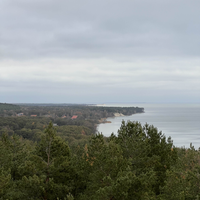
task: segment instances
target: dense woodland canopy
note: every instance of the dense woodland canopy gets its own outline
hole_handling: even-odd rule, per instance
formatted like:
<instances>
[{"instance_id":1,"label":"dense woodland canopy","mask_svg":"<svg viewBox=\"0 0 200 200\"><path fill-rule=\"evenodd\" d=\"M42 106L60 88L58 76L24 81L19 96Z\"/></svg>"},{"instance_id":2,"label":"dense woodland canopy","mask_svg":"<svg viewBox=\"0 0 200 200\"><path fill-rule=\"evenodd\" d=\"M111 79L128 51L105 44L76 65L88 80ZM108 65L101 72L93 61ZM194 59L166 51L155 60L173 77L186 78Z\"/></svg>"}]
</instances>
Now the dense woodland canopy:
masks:
<instances>
[{"instance_id":1,"label":"dense woodland canopy","mask_svg":"<svg viewBox=\"0 0 200 200\"><path fill-rule=\"evenodd\" d=\"M106 122L106 117L113 117L115 113L120 113L124 115L128 115L145 112L143 108L133 107L126 107L122 108L116 107L101 107L84 105L64 104L24 104L20 105L4 104L0 104L0 135L6 131L10 136L14 134L21 136L25 139L28 139L34 141L39 141L42 135L44 134L43 131L48 125L51 120L57 128L58 135L62 137L66 141L67 141L70 147L80 145L85 145L88 140L92 134L96 133L96 128L99 123ZM72 119L74 115L78 118Z\"/></svg>"},{"instance_id":2,"label":"dense woodland canopy","mask_svg":"<svg viewBox=\"0 0 200 200\"><path fill-rule=\"evenodd\" d=\"M196 200L200 194L200 152L196 150L192 146L188 149L174 147L171 138L167 138L152 125L145 124L143 127L139 122L123 121L117 136L112 133L110 137L106 138L100 133L95 134L92 130L92 125L99 121L94 121L89 116L96 109L93 109L86 118L79 121L79 124L74 124L76 120L62 118L66 124L57 126L52 125L58 118L47 117L13 116L2 116L0 120L1 133L0 140L0 199L5 200L71 200L75 199L80 200L127 200L131 199L138 200L184 200ZM20 106L20 112L32 114L29 108ZM71 112L70 117L74 115L77 110ZM4 109L2 113L10 112ZM95 112L105 112L103 109ZM55 107L50 110L59 109ZM70 120L74 123L70 125ZM110 114L113 112L105 111Z\"/></svg>"}]
</instances>

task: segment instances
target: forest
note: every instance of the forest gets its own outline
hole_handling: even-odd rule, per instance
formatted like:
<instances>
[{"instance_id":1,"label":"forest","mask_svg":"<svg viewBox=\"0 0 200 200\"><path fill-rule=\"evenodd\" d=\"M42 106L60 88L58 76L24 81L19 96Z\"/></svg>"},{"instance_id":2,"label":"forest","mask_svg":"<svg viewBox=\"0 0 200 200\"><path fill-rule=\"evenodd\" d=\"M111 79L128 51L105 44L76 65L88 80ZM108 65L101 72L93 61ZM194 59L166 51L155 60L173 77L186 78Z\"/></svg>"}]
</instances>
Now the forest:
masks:
<instances>
[{"instance_id":1,"label":"forest","mask_svg":"<svg viewBox=\"0 0 200 200\"><path fill-rule=\"evenodd\" d=\"M96 128L99 123L106 123L108 117L114 117L114 113L120 113L124 115L130 115L144 112L144 108L132 107L126 107L122 108L118 107L100 107L92 105L60 104L22 104L18 105L6 104L0 104L0 135L6 132L10 136L16 134L20 136L24 139L28 139L36 142L40 140L44 130L48 125L51 120L57 129L57 134L67 141L70 147L80 145L85 145L92 134L96 134Z\"/></svg>"},{"instance_id":2,"label":"forest","mask_svg":"<svg viewBox=\"0 0 200 200\"><path fill-rule=\"evenodd\" d=\"M3 109L3 115L0 120L1 133L0 138L0 199L5 200L87 200L127 200L131 199L138 200L194 200L199 199L200 191L200 152L191 145L188 149L175 147L171 138L166 138L164 134L152 125L145 124L143 127L139 122L123 121L117 135L112 134L106 138L100 133L94 133L92 130L94 121L91 114L96 112L111 114L117 112L125 114L125 111L110 108L111 111L101 108L91 108L90 113L76 125L74 120L62 118L66 124L55 126L58 114L55 114L55 109L60 111L64 108L51 107L49 114L53 113L55 118L42 116L32 117L33 113L31 110L39 111L39 108L21 107L15 109L16 110L26 116L6 116L8 112L15 112L13 108L7 109ZM70 114L64 113L65 116L69 115L71 117L82 109L76 106L76 108L68 108L72 110ZM48 108L42 107L41 115L46 114ZM82 110L90 109L85 106ZM75 124L70 124L70 120Z\"/></svg>"}]
</instances>

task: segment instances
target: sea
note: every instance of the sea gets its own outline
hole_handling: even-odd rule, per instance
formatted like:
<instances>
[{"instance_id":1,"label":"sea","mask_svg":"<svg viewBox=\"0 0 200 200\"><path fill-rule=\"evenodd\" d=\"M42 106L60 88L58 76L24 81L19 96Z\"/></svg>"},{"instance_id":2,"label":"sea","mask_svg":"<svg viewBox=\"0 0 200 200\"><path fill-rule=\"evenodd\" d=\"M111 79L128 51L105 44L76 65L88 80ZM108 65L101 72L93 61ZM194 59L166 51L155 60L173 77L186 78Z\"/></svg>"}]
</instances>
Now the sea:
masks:
<instances>
[{"instance_id":1,"label":"sea","mask_svg":"<svg viewBox=\"0 0 200 200\"><path fill-rule=\"evenodd\" d=\"M97 131L103 134L104 136L109 137L113 133L117 135L118 129L120 128L122 120L129 121L127 120L134 121L138 121L143 125L146 123L153 125L166 136L166 138L170 137L173 141L174 146L178 147L182 147L189 148L191 144L196 149L198 150L200 146L200 104L144 104L146 103L140 104L114 104L108 104L100 105L98 106L123 107L144 107L144 113L134 114L130 116L117 117L107 118L107 121L111 121L111 123L100 124L97 128Z\"/></svg>"}]
</instances>

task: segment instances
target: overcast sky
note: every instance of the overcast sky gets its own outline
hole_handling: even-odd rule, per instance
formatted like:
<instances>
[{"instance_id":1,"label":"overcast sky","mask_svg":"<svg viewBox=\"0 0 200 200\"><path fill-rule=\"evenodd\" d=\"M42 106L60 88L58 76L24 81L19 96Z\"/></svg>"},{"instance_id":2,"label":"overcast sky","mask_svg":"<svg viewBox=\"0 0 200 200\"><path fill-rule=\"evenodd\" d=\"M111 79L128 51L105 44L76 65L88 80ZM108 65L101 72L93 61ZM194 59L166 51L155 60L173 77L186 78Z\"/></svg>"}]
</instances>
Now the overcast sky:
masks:
<instances>
[{"instance_id":1,"label":"overcast sky","mask_svg":"<svg viewBox=\"0 0 200 200\"><path fill-rule=\"evenodd\" d=\"M180 103L200 103L200 0L194 0L122 0L56 0L0 0L0 102L15 103L94 103L117 102Z\"/></svg>"}]
</instances>

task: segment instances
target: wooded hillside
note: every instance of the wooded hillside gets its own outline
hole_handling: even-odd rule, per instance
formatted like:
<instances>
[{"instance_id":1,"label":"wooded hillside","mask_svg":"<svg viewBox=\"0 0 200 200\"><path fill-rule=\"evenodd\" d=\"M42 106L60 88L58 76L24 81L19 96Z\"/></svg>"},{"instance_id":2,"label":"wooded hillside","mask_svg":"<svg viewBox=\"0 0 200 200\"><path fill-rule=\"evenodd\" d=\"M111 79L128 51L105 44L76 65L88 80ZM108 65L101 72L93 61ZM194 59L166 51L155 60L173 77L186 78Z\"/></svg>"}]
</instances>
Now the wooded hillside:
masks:
<instances>
[{"instance_id":1,"label":"wooded hillside","mask_svg":"<svg viewBox=\"0 0 200 200\"><path fill-rule=\"evenodd\" d=\"M0 135L5 132L9 135L18 134L16 135L22 136L23 139L28 139L34 141L39 141L43 135L43 131L48 125L51 120L56 127L57 127L58 133L64 139L67 141L70 147L78 145L85 145L89 139L90 136L96 132L96 127L100 122L105 120L108 117L113 117L115 113L121 113L125 115L129 115L144 112L144 108L132 107L127 107L123 108L117 107L102 107L83 105L65 105L59 104L55 105L49 104L42 105L28 104L20 105L1 104L2 108L7 108L7 110L3 110L0 113Z\"/></svg>"},{"instance_id":2,"label":"wooded hillside","mask_svg":"<svg viewBox=\"0 0 200 200\"><path fill-rule=\"evenodd\" d=\"M137 122L123 122L117 136L112 135L108 138L104 138L102 134L93 135L85 146L76 146L76 148L70 149L66 141L59 137L57 132L52 122L47 126L44 131L40 141L35 143L16 135L9 136L5 132L0 138L0 199L19 200L25 200L29 199L40 200L97 200L95 199L103 200L107 199L120 200L146 200L166 200L197 199L200 192L199 185L200 169L199 165L200 159L200 152L194 149L192 146L188 149L181 149L174 147L171 138L167 138L153 126L147 124L144 126ZM73 126L71 126L69 132L73 130Z\"/></svg>"}]
</instances>

